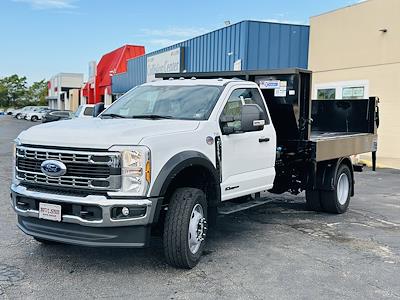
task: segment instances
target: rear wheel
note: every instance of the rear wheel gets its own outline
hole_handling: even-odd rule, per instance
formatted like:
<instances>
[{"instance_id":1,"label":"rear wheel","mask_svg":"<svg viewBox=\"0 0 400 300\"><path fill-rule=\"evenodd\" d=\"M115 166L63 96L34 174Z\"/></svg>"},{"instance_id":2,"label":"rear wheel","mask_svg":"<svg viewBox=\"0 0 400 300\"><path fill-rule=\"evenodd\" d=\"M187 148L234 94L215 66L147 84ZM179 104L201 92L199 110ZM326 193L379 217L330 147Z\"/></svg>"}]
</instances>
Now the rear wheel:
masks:
<instances>
[{"instance_id":1,"label":"rear wheel","mask_svg":"<svg viewBox=\"0 0 400 300\"><path fill-rule=\"evenodd\" d=\"M165 257L168 263L173 266L181 268L193 268L199 261L204 248L207 229L207 202L203 191L193 188L179 188L173 194L171 198L165 220L163 241Z\"/></svg>"},{"instance_id":2,"label":"rear wheel","mask_svg":"<svg viewBox=\"0 0 400 300\"><path fill-rule=\"evenodd\" d=\"M321 191L321 205L324 211L332 213L340 214L346 212L348 208L350 201L351 193L353 184L351 170L346 164L341 164L336 173L334 190L330 191Z\"/></svg>"},{"instance_id":3,"label":"rear wheel","mask_svg":"<svg viewBox=\"0 0 400 300\"><path fill-rule=\"evenodd\" d=\"M38 121L38 117L36 116L32 116L31 119L31 121L35 122Z\"/></svg>"},{"instance_id":4,"label":"rear wheel","mask_svg":"<svg viewBox=\"0 0 400 300\"><path fill-rule=\"evenodd\" d=\"M18 113L16 116L16 119L20 120L22 118L21 114Z\"/></svg>"}]
</instances>

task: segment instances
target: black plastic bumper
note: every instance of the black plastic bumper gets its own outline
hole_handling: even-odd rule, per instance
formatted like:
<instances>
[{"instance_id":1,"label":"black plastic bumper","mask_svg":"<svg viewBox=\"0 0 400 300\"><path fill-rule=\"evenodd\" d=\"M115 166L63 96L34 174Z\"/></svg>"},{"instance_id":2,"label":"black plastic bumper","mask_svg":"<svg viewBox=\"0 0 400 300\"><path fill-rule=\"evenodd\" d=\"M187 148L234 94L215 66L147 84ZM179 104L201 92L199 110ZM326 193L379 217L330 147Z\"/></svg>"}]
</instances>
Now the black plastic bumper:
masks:
<instances>
[{"instance_id":1,"label":"black plastic bumper","mask_svg":"<svg viewBox=\"0 0 400 300\"><path fill-rule=\"evenodd\" d=\"M134 226L112 227L90 227L67 223L50 221L29 217L18 216L18 227L25 233L32 236L48 240L55 241L62 243L95 247L127 247L140 248L148 246L150 239L151 225Z\"/></svg>"}]
</instances>

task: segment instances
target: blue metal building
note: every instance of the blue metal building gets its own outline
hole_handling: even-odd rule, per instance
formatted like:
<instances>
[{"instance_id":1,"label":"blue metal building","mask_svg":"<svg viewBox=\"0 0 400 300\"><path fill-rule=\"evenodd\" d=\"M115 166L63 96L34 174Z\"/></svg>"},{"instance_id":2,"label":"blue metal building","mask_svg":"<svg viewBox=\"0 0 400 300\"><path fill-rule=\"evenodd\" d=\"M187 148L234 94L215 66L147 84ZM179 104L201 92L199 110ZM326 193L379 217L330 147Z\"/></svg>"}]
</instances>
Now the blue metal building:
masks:
<instances>
[{"instance_id":1,"label":"blue metal building","mask_svg":"<svg viewBox=\"0 0 400 300\"><path fill-rule=\"evenodd\" d=\"M308 64L309 34L309 26L255 21L243 21L167 47L128 61L127 72L114 75L112 79L112 94L124 93L133 87L147 81L147 58L178 48L183 49L182 70L189 72L201 72L234 70L234 63L239 61L241 70L275 69L296 67L307 68Z\"/></svg>"}]
</instances>

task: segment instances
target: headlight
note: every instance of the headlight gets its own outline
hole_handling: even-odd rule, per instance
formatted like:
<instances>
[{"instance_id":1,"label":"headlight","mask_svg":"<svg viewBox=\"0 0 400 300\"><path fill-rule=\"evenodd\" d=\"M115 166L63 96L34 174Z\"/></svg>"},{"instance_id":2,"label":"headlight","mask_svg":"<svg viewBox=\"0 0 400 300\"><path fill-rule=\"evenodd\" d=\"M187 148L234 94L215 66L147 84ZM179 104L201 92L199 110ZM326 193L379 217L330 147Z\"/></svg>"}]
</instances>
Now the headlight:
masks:
<instances>
[{"instance_id":1,"label":"headlight","mask_svg":"<svg viewBox=\"0 0 400 300\"><path fill-rule=\"evenodd\" d=\"M21 143L18 138L14 140L13 146L13 150L12 167L12 183L15 184L19 184L19 180L17 180L16 175L16 152L17 146L21 145Z\"/></svg>"},{"instance_id":2,"label":"headlight","mask_svg":"<svg viewBox=\"0 0 400 300\"><path fill-rule=\"evenodd\" d=\"M150 185L151 179L151 172L150 151L147 147L143 146L114 146L109 149L109 151L117 151L121 153L121 193L128 194L134 196L144 196L147 192Z\"/></svg>"}]
</instances>

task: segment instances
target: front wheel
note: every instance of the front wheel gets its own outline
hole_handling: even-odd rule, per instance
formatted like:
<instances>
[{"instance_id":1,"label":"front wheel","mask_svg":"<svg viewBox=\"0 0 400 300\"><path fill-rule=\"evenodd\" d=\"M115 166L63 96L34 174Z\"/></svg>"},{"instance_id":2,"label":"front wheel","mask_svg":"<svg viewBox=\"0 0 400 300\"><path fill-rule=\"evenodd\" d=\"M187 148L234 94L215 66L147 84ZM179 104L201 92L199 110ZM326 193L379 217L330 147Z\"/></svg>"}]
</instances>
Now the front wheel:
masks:
<instances>
[{"instance_id":1,"label":"front wheel","mask_svg":"<svg viewBox=\"0 0 400 300\"><path fill-rule=\"evenodd\" d=\"M207 202L204 192L198 189L192 188L179 188L173 194L170 201L165 221L163 239L164 251L167 262L173 266L181 268L192 268L196 266L201 257L204 248L207 230Z\"/></svg>"},{"instance_id":2,"label":"front wheel","mask_svg":"<svg viewBox=\"0 0 400 300\"><path fill-rule=\"evenodd\" d=\"M38 117L36 116L32 116L31 119L31 121L35 122L38 121Z\"/></svg>"}]
</instances>

